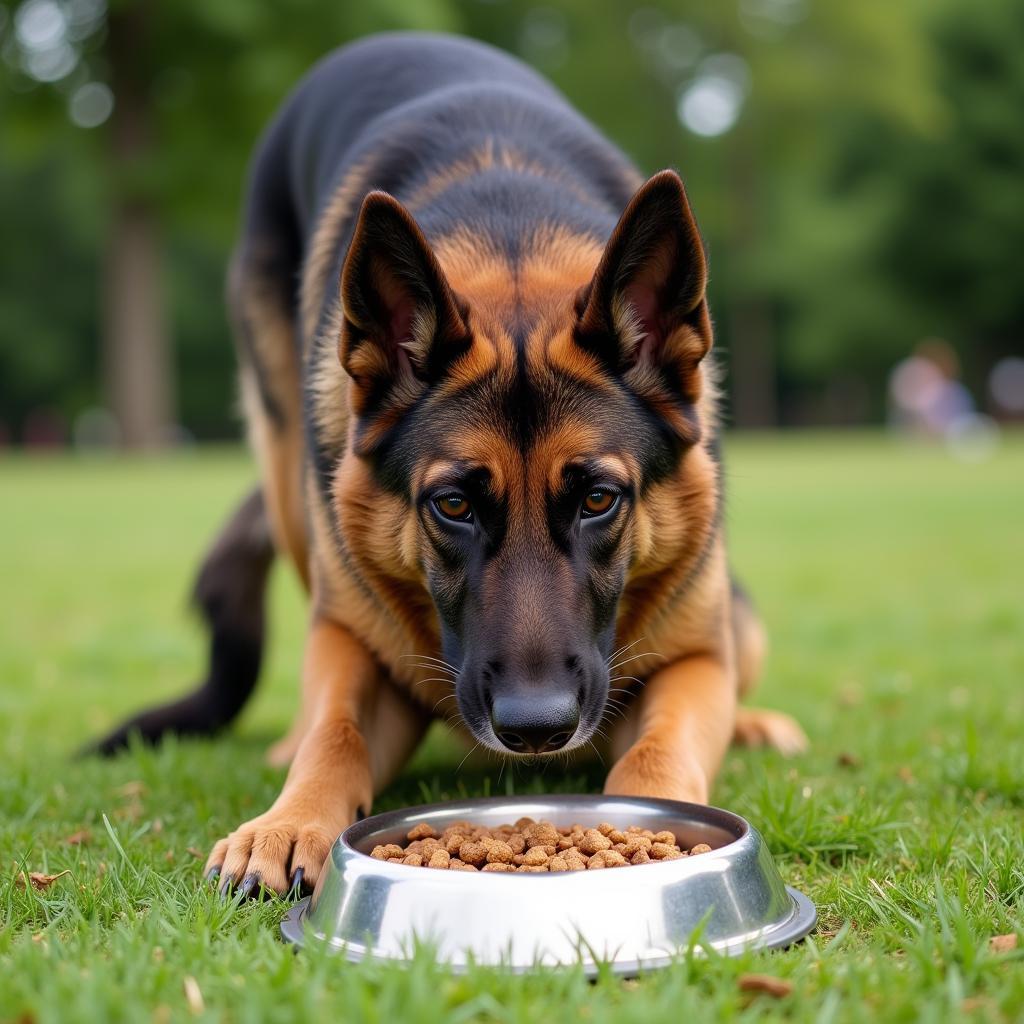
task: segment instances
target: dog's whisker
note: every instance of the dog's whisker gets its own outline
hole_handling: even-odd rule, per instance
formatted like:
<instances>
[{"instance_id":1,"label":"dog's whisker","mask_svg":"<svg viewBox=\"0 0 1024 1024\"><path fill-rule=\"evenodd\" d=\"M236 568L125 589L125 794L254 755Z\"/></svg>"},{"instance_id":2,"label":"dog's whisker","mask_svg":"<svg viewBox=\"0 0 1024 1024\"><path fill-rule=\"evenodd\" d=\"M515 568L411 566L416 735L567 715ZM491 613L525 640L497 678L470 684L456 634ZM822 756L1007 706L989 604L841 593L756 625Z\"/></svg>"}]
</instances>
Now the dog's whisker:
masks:
<instances>
[{"instance_id":1,"label":"dog's whisker","mask_svg":"<svg viewBox=\"0 0 1024 1024\"><path fill-rule=\"evenodd\" d=\"M615 676L609 679L609 682L631 681L637 684L641 687L645 686L645 681L633 676Z\"/></svg>"},{"instance_id":2,"label":"dog's whisker","mask_svg":"<svg viewBox=\"0 0 1024 1024\"><path fill-rule=\"evenodd\" d=\"M608 665L608 671L614 671L633 661L649 657L654 657L666 660L665 656L657 652L649 651L636 654L621 660L613 664Z\"/></svg>"},{"instance_id":3,"label":"dog's whisker","mask_svg":"<svg viewBox=\"0 0 1024 1024\"><path fill-rule=\"evenodd\" d=\"M640 637L632 642L624 645L612 653L606 660L606 664L609 664L613 662L632 647L641 642L646 637Z\"/></svg>"},{"instance_id":4,"label":"dog's whisker","mask_svg":"<svg viewBox=\"0 0 1024 1024\"><path fill-rule=\"evenodd\" d=\"M605 763L598 748L591 740L587 740L586 744L593 750L599 761L603 769L605 767Z\"/></svg>"},{"instance_id":5,"label":"dog's whisker","mask_svg":"<svg viewBox=\"0 0 1024 1024\"><path fill-rule=\"evenodd\" d=\"M441 683L450 686L454 686L454 681L445 677L431 677L416 681L413 685L416 686L424 685L430 683Z\"/></svg>"},{"instance_id":6,"label":"dog's whisker","mask_svg":"<svg viewBox=\"0 0 1024 1024\"><path fill-rule=\"evenodd\" d=\"M441 672L444 676L453 680L457 679L457 673L452 672L444 667L429 663L421 664L412 663L412 667L426 671Z\"/></svg>"},{"instance_id":7,"label":"dog's whisker","mask_svg":"<svg viewBox=\"0 0 1024 1024\"><path fill-rule=\"evenodd\" d=\"M446 701L449 700L454 699L456 695L453 693L444 696L438 700L435 704L432 709L432 714L436 714L438 707Z\"/></svg>"},{"instance_id":8,"label":"dog's whisker","mask_svg":"<svg viewBox=\"0 0 1024 1024\"><path fill-rule=\"evenodd\" d=\"M428 655L412 653L401 656L401 660L411 660L416 659L423 662L431 662L449 669L456 672L458 671L457 667L448 662L444 659Z\"/></svg>"},{"instance_id":9,"label":"dog's whisker","mask_svg":"<svg viewBox=\"0 0 1024 1024\"><path fill-rule=\"evenodd\" d=\"M469 758L481 745L478 740L466 754L460 762L455 771L456 776L458 774L465 763Z\"/></svg>"},{"instance_id":10,"label":"dog's whisker","mask_svg":"<svg viewBox=\"0 0 1024 1024\"><path fill-rule=\"evenodd\" d=\"M608 694L619 693L629 696L636 696L633 690L628 688L614 687L607 690Z\"/></svg>"}]
</instances>

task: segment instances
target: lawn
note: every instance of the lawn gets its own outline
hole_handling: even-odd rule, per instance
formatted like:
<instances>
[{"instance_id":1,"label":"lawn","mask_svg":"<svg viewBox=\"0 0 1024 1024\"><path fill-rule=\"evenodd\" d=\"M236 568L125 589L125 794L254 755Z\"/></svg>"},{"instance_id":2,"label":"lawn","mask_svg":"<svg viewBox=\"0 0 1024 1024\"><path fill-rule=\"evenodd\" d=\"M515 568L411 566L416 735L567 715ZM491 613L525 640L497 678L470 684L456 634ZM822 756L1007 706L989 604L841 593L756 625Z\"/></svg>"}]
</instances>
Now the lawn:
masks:
<instances>
[{"instance_id":1,"label":"lawn","mask_svg":"<svg viewBox=\"0 0 1024 1024\"><path fill-rule=\"evenodd\" d=\"M819 931L798 948L729 960L684 955L673 968L628 982L606 975L589 984L577 969L518 977L481 969L457 978L423 956L406 969L350 965L313 950L296 955L276 937L283 904L224 903L199 877L210 842L271 802L281 774L262 765L262 750L286 727L294 706L304 612L297 587L284 569L274 574L272 648L261 689L235 729L218 742L172 743L107 762L70 760L73 749L140 703L176 693L200 671L203 641L184 603L196 558L227 510L255 475L247 457L233 450L190 453L149 461L5 457L0 470L0 1021L292 1020L598 1022L784 1018L798 1020L1019 1020L1024 1018L1024 941L1014 952L990 952L989 937L1024 931L1024 436L1013 436L984 464L955 463L940 449L903 445L876 434L733 438L728 453L729 527L735 566L759 600L773 639L768 674L756 700L798 715L813 739L810 753L789 763L768 752L732 752L715 789L715 802L749 816L765 835L788 883L804 889L820 907ZM378 809L496 787L497 766L470 762L456 774L461 753L433 734L403 779L378 804ZM583 765L576 775L503 775L502 791L578 790L599 783L595 769ZM753 971L788 979L793 991L781 999L740 991L738 977ZM63 875L42 893L15 883L22 870Z\"/></svg>"}]
</instances>

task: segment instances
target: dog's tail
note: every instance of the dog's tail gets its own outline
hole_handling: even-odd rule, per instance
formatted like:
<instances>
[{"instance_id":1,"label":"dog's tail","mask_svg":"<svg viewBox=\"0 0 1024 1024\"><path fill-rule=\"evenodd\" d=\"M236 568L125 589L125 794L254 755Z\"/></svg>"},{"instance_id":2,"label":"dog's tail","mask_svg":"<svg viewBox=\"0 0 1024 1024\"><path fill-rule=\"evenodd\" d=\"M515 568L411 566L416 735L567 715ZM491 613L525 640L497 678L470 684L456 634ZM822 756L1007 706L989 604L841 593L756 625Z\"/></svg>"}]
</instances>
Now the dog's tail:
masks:
<instances>
[{"instance_id":1,"label":"dog's tail","mask_svg":"<svg viewBox=\"0 0 1024 1024\"><path fill-rule=\"evenodd\" d=\"M209 551L198 575L192 596L210 633L209 666L205 680L192 692L175 701L142 711L124 722L108 735L81 752L111 755L126 746L133 735L148 743L156 743L166 732L186 736L210 736L228 725L242 709L258 680L264 645L264 603L266 586L274 552L262 491L257 488L239 505Z\"/></svg>"}]
</instances>

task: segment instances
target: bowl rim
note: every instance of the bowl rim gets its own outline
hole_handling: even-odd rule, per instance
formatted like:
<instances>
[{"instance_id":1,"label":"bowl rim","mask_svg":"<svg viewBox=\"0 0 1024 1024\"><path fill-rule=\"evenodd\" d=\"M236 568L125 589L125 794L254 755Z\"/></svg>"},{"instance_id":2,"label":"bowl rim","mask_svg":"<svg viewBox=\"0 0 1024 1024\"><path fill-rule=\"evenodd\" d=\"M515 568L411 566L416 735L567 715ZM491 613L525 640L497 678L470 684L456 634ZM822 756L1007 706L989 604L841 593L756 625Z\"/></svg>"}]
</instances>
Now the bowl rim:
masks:
<instances>
[{"instance_id":1,"label":"bowl rim","mask_svg":"<svg viewBox=\"0 0 1024 1024\"><path fill-rule=\"evenodd\" d=\"M409 806L368 816L352 824L340 834L332 847L343 846L347 852L373 864L377 870L390 874L391 869L412 870L422 873L423 869L373 858L356 846L375 832L428 819L441 813L460 821L459 808L491 809L514 803L521 804L533 802L554 804L563 800L567 802L599 803L618 802L657 807L678 814L689 814L701 823L720 828L734 837L730 842L712 849L711 853L665 861L654 861L641 867L659 866L665 868L670 865L677 871L707 862L702 859L715 854L724 855L745 843L750 842L756 831L750 822L737 813L719 807L669 799L582 793L569 793L544 796L508 796L469 798ZM477 875L500 879L510 876L566 880L570 878L601 877L603 872L528 872L487 872L477 871ZM453 875L464 884L467 880L464 872L435 871L430 873L434 880Z\"/></svg>"}]
</instances>

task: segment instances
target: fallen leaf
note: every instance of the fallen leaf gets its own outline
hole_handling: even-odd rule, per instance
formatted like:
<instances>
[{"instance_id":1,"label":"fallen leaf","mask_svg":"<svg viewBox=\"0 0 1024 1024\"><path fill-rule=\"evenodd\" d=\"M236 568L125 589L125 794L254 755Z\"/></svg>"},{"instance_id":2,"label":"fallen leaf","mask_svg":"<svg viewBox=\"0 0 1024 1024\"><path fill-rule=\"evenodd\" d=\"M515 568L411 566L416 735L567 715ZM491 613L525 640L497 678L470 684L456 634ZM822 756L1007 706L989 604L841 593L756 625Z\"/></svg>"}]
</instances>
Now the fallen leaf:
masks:
<instances>
[{"instance_id":1,"label":"fallen leaf","mask_svg":"<svg viewBox=\"0 0 1024 1024\"><path fill-rule=\"evenodd\" d=\"M783 979L768 975L758 974L742 974L738 980L738 986L741 991L768 995L774 998L783 998L791 994L793 987L791 983Z\"/></svg>"},{"instance_id":2,"label":"fallen leaf","mask_svg":"<svg viewBox=\"0 0 1024 1024\"><path fill-rule=\"evenodd\" d=\"M205 856L204 852L198 848L193 846L186 847L186 852L198 859L203 859Z\"/></svg>"},{"instance_id":3,"label":"fallen leaf","mask_svg":"<svg viewBox=\"0 0 1024 1024\"><path fill-rule=\"evenodd\" d=\"M838 766L851 769L855 769L861 766L861 760L857 755L850 752L841 752L837 757L837 762Z\"/></svg>"},{"instance_id":4,"label":"fallen leaf","mask_svg":"<svg viewBox=\"0 0 1024 1024\"><path fill-rule=\"evenodd\" d=\"M92 832L88 829L81 829L66 837L63 841L65 845L72 846L86 845L92 841Z\"/></svg>"},{"instance_id":5,"label":"fallen leaf","mask_svg":"<svg viewBox=\"0 0 1024 1024\"><path fill-rule=\"evenodd\" d=\"M164 853L164 858L166 862L171 863L175 860L175 853L173 849L169 849Z\"/></svg>"},{"instance_id":6,"label":"fallen leaf","mask_svg":"<svg viewBox=\"0 0 1024 1024\"><path fill-rule=\"evenodd\" d=\"M1014 933L1010 933L991 937L989 941L989 951L995 953L1007 953L1016 949L1018 944L1018 936Z\"/></svg>"},{"instance_id":7,"label":"fallen leaf","mask_svg":"<svg viewBox=\"0 0 1024 1024\"><path fill-rule=\"evenodd\" d=\"M116 789L115 792L120 795L127 798L137 798L143 795L147 792L147 787L142 781L134 780L126 783Z\"/></svg>"},{"instance_id":8,"label":"fallen leaf","mask_svg":"<svg viewBox=\"0 0 1024 1024\"><path fill-rule=\"evenodd\" d=\"M970 1013L977 1010L986 1009L993 1005L992 1000L983 996L974 996L962 1000L960 1007L961 1011L965 1013Z\"/></svg>"},{"instance_id":9,"label":"fallen leaf","mask_svg":"<svg viewBox=\"0 0 1024 1024\"><path fill-rule=\"evenodd\" d=\"M27 874L28 880L34 890L41 891L45 891L56 882L60 878L71 873L70 870L65 870L57 874L52 875L38 872L31 872ZM26 889L25 876L25 872L17 876L15 880L15 886L21 889Z\"/></svg>"},{"instance_id":10,"label":"fallen leaf","mask_svg":"<svg viewBox=\"0 0 1024 1024\"><path fill-rule=\"evenodd\" d=\"M134 821L139 820L145 812L143 804L138 800L133 798L115 811L114 816L119 819Z\"/></svg>"},{"instance_id":11,"label":"fallen leaf","mask_svg":"<svg viewBox=\"0 0 1024 1024\"><path fill-rule=\"evenodd\" d=\"M183 988L186 1001L191 1012L195 1015L199 1015L204 1012L205 1006L202 994L197 981L192 975L186 975L183 980Z\"/></svg>"}]
</instances>

